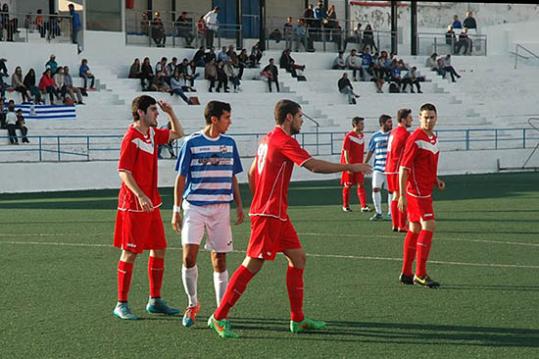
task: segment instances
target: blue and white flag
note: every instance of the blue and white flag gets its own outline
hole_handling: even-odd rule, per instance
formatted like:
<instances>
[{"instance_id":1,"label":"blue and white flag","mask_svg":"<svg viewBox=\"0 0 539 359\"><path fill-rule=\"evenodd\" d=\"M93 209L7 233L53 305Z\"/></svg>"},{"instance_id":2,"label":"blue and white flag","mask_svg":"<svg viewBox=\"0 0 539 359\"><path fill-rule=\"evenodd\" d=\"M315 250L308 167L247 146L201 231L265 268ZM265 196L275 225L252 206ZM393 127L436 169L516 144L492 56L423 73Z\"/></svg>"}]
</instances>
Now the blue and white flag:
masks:
<instances>
[{"instance_id":1,"label":"blue and white flag","mask_svg":"<svg viewBox=\"0 0 539 359\"><path fill-rule=\"evenodd\" d=\"M25 104L20 104L15 106L15 110L21 109L26 120L54 120L58 119L67 120L76 120L76 110L74 105L47 105Z\"/></svg>"}]
</instances>

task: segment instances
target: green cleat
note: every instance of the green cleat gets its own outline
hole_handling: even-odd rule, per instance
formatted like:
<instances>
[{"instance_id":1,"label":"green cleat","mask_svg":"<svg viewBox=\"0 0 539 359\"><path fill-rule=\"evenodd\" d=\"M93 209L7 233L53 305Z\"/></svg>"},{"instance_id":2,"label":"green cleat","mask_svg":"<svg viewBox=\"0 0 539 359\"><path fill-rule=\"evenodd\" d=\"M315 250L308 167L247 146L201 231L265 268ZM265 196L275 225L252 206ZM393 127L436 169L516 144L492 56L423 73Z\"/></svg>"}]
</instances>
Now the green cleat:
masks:
<instances>
[{"instance_id":1,"label":"green cleat","mask_svg":"<svg viewBox=\"0 0 539 359\"><path fill-rule=\"evenodd\" d=\"M150 298L148 302L146 307L146 311L151 314L179 315L180 311L180 310L175 308L169 307L165 301L160 298Z\"/></svg>"},{"instance_id":2,"label":"green cleat","mask_svg":"<svg viewBox=\"0 0 539 359\"><path fill-rule=\"evenodd\" d=\"M239 338L239 335L238 335L231 330L230 324L229 320L223 319L224 320L219 320L215 319L213 313L208 320L208 327L214 329L217 334L222 338L226 339L231 338Z\"/></svg>"},{"instance_id":3,"label":"green cleat","mask_svg":"<svg viewBox=\"0 0 539 359\"><path fill-rule=\"evenodd\" d=\"M118 302L115 308L114 307L113 313L114 317L124 320L138 320L139 318L131 312L128 306L127 302Z\"/></svg>"},{"instance_id":4,"label":"green cleat","mask_svg":"<svg viewBox=\"0 0 539 359\"><path fill-rule=\"evenodd\" d=\"M301 333L307 331L324 329L326 328L326 324L324 321L320 321L306 318L304 318L304 320L300 322L290 321L290 331L293 333Z\"/></svg>"}]
</instances>

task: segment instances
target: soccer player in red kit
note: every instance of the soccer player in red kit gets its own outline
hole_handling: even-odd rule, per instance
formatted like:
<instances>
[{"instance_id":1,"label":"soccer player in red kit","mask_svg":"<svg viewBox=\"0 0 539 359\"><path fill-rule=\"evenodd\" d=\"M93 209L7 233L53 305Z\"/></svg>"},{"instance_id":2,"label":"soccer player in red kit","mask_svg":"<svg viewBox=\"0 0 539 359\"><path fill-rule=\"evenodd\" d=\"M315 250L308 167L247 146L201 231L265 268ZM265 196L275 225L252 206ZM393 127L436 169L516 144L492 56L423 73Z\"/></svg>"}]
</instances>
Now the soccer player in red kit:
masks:
<instances>
[{"instance_id":1,"label":"soccer player in red kit","mask_svg":"<svg viewBox=\"0 0 539 359\"><path fill-rule=\"evenodd\" d=\"M412 112L410 109L400 109L397 114L398 126L392 130L388 142L388 153L386 165L386 173L388 186L388 190L392 195L391 209L392 227L393 231L406 232L406 213L398 210L399 187L398 178L399 168L406 141L409 135L408 128L411 127L413 121Z\"/></svg>"},{"instance_id":2,"label":"soccer player in red kit","mask_svg":"<svg viewBox=\"0 0 539 359\"><path fill-rule=\"evenodd\" d=\"M290 100L279 100L275 107L275 114L276 127L263 138L259 145L256 157L248 173L249 187L253 195L250 211L251 221L251 233L246 258L230 279L226 292L218 308L208 320L208 326L216 331L221 338L234 338L238 337L231 329L227 318L229 311L241 297L249 282L262 267L266 260L273 261L277 252L282 252L288 259L286 282L291 311L290 331L294 333L325 328L326 322L305 318L303 312L303 275L306 257L300 241L287 213L287 205L288 188L294 164L301 166L315 173L335 173L344 171L359 172L370 172L370 166L362 163L347 164L333 163L313 158L308 152L301 148L298 142L292 136L299 133L303 122L301 106Z\"/></svg>"},{"instance_id":3,"label":"soccer player in red kit","mask_svg":"<svg viewBox=\"0 0 539 359\"><path fill-rule=\"evenodd\" d=\"M131 108L133 120L122 141L118 170L122 183L119 193L118 208L114 236L114 246L122 250L117 272L118 278L118 302L112 314L119 319L132 320L139 318L130 311L127 303L134 262L137 256L145 250L150 250L148 269L150 296L146 309L149 313L178 314L180 310L169 307L161 298L160 291L163 277L166 242L163 224L159 208L162 203L158 190L158 146L184 136L184 132L170 104L163 101L158 102L152 97L144 95L134 99ZM157 128L158 106L168 115L172 130Z\"/></svg>"},{"instance_id":4,"label":"soccer player in red kit","mask_svg":"<svg viewBox=\"0 0 539 359\"><path fill-rule=\"evenodd\" d=\"M407 210L409 225L409 229L404 240L403 255L403 264L399 282L406 284L414 284L429 288L437 288L440 284L430 278L426 271L426 265L431 247L432 239L435 228L435 219L432 200L432 191L434 186L443 191L446 183L437 177L437 170L439 154L438 143L434 130L437 119L437 111L434 105L428 103L421 106L419 115L420 119L420 127L413 132L407 139L399 171L399 188L404 189L399 192L398 208L402 211ZM412 278L412 265L415 256L416 262L416 271Z\"/></svg>"},{"instance_id":5,"label":"soccer player in red kit","mask_svg":"<svg viewBox=\"0 0 539 359\"><path fill-rule=\"evenodd\" d=\"M353 130L346 134L343 143L340 161L341 164L356 163L363 163L364 155L364 136L363 132L364 126L364 118L360 117L353 117L352 122ZM341 183L343 187L342 193L343 205L342 209L346 212L351 212L350 203L349 205L350 190L353 185L357 185L357 194L361 207L361 212L369 212L370 210L366 203L366 197L364 185L364 177L362 173L358 172L354 173L346 171L342 172Z\"/></svg>"}]
</instances>

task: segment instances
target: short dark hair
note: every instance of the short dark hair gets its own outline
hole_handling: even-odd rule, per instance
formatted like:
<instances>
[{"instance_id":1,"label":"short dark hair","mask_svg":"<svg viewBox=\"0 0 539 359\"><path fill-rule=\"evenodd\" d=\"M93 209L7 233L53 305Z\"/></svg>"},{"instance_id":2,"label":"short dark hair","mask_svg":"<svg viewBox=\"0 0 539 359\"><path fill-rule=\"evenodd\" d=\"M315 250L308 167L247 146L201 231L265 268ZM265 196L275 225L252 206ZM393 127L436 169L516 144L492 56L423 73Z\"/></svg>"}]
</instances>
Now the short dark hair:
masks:
<instances>
[{"instance_id":1,"label":"short dark hair","mask_svg":"<svg viewBox=\"0 0 539 359\"><path fill-rule=\"evenodd\" d=\"M279 125L281 125L285 122L287 114L291 114L294 116L300 111L301 107L299 104L294 101L286 99L278 101L275 106L274 113L275 122Z\"/></svg>"},{"instance_id":2,"label":"short dark hair","mask_svg":"<svg viewBox=\"0 0 539 359\"><path fill-rule=\"evenodd\" d=\"M207 104L204 111L204 115L206 123L207 124L211 124L211 117L214 116L218 118L222 116L225 111L227 112L231 112L231 107L229 103L218 101L211 101L207 103Z\"/></svg>"},{"instance_id":3,"label":"short dark hair","mask_svg":"<svg viewBox=\"0 0 539 359\"><path fill-rule=\"evenodd\" d=\"M391 120L391 116L390 116L386 114L382 114L379 119L379 125L381 126L385 124L388 120Z\"/></svg>"},{"instance_id":4,"label":"short dark hair","mask_svg":"<svg viewBox=\"0 0 539 359\"><path fill-rule=\"evenodd\" d=\"M131 110L133 118L133 121L139 121L140 119L138 112L138 110L141 110L146 113L147 109L151 106L157 103L155 99L155 98L152 97L147 95L143 95L137 97L132 101Z\"/></svg>"},{"instance_id":5,"label":"short dark hair","mask_svg":"<svg viewBox=\"0 0 539 359\"><path fill-rule=\"evenodd\" d=\"M429 103L424 103L420 108L420 112L425 111L435 111L433 112L437 113L437 109L436 108L433 104Z\"/></svg>"},{"instance_id":6,"label":"short dark hair","mask_svg":"<svg viewBox=\"0 0 539 359\"><path fill-rule=\"evenodd\" d=\"M364 121L364 118L362 117L357 116L352 119L352 125L355 126L361 121Z\"/></svg>"},{"instance_id":7,"label":"short dark hair","mask_svg":"<svg viewBox=\"0 0 539 359\"><path fill-rule=\"evenodd\" d=\"M408 116L412 111L411 109L407 109L403 108L404 109L400 109L397 114L397 121L400 122L408 117Z\"/></svg>"}]
</instances>

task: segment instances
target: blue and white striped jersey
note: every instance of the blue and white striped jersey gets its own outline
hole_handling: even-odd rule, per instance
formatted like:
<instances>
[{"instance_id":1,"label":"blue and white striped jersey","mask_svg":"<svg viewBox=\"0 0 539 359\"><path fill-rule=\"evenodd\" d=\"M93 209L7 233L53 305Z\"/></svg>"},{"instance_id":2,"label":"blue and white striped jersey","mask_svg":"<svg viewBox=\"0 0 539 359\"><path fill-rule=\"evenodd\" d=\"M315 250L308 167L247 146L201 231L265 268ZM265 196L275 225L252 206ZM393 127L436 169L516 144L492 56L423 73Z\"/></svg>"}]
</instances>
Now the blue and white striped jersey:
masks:
<instances>
[{"instance_id":1,"label":"blue and white striped jersey","mask_svg":"<svg viewBox=\"0 0 539 359\"><path fill-rule=\"evenodd\" d=\"M232 179L234 175L243 171L236 143L231 137L224 135L214 138L208 137L201 132L197 132L188 137L182 145L176 166L179 175L186 177L186 181L183 198L193 205L201 206L222 203L228 203L233 201L233 194Z\"/></svg>"},{"instance_id":2,"label":"blue and white striped jersey","mask_svg":"<svg viewBox=\"0 0 539 359\"><path fill-rule=\"evenodd\" d=\"M374 153L373 166L374 171L384 172L385 168L388 151L388 143L390 132L383 132L380 130L373 134L369 142L368 151Z\"/></svg>"}]
</instances>

